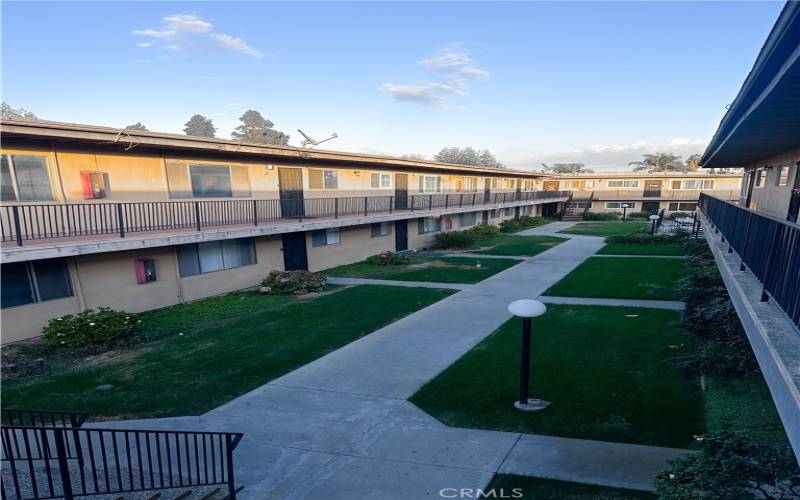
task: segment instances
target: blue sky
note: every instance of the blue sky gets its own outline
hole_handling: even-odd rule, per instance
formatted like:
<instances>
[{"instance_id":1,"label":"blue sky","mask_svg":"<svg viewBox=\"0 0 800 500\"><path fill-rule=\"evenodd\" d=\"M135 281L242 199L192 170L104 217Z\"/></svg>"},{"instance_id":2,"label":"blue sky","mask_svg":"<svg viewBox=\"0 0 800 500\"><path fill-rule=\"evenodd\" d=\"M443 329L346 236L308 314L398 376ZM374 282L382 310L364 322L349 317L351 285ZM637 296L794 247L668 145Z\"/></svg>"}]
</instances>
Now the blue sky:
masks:
<instances>
[{"instance_id":1,"label":"blue sky","mask_svg":"<svg viewBox=\"0 0 800 500\"><path fill-rule=\"evenodd\" d=\"M259 110L299 144L298 128L319 139L336 130L340 137L329 148L394 154L415 153L431 156L443 146L458 145L492 149L509 167L538 168L541 162L583 161L595 167L618 170L643 153L667 149L683 155L701 151L741 85L783 4L778 2L400 3L282 3L148 2L24 3L2 2L2 98L14 107L25 107L45 119L122 127L140 120L152 130L180 133L190 115L201 112L214 120L220 137L228 137L242 112L250 108Z\"/></svg>"}]
</instances>

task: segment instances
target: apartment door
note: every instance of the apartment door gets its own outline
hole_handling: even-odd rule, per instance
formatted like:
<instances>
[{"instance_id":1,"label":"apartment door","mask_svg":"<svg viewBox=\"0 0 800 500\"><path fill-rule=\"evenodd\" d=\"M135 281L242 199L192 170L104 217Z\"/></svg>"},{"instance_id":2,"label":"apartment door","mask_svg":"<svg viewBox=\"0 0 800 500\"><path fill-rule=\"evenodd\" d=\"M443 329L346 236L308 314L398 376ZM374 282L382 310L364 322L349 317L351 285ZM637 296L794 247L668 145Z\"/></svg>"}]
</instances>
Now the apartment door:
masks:
<instances>
[{"instance_id":1,"label":"apartment door","mask_svg":"<svg viewBox=\"0 0 800 500\"><path fill-rule=\"evenodd\" d=\"M746 193L744 206L747 208L750 208L753 191L754 186L757 172L756 170L751 170L746 177Z\"/></svg>"},{"instance_id":2,"label":"apartment door","mask_svg":"<svg viewBox=\"0 0 800 500\"><path fill-rule=\"evenodd\" d=\"M484 203L489 203L491 198L491 185L492 179L490 178L485 178L484 180L485 184L484 193Z\"/></svg>"},{"instance_id":3,"label":"apartment door","mask_svg":"<svg viewBox=\"0 0 800 500\"><path fill-rule=\"evenodd\" d=\"M284 269L288 271L295 270L308 270L307 252L306 243L306 232L282 233L282 247L284 263Z\"/></svg>"},{"instance_id":4,"label":"apartment door","mask_svg":"<svg viewBox=\"0 0 800 500\"><path fill-rule=\"evenodd\" d=\"M662 180L647 180L645 183L645 187L643 195L645 197L660 197L662 188Z\"/></svg>"},{"instance_id":5,"label":"apartment door","mask_svg":"<svg viewBox=\"0 0 800 500\"><path fill-rule=\"evenodd\" d=\"M797 223L800 212L800 163L799 161L795 168L795 176L792 190L791 191L789 208L787 216L787 220Z\"/></svg>"},{"instance_id":6,"label":"apartment door","mask_svg":"<svg viewBox=\"0 0 800 500\"><path fill-rule=\"evenodd\" d=\"M544 181L543 184L543 190L546 191L557 191L559 187L559 181Z\"/></svg>"},{"instance_id":7,"label":"apartment door","mask_svg":"<svg viewBox=\"0 0 800 500\"><path fill-rule=\"evenodd\" d=\"M489 212L490 211L486 210L482 212L482 224L487 225L488 225L489 221Z\"/></svg>"},{"instance_id":8,"label":"apartment door","mask_svg":"<svg viewBox=\"0 0 800 500\"><path fill-rule=\"evenodd\" d=\"M520 201L521 197L522 185L522 181L521 179L517 179L516 183L516 194L515 199Z\"/></svg>"},{"instance_id":9,"label":"apartment door","mask_svg":"<svg viewBox=\"0 0 800 500\"><path fill-rule=\"evenodd\" d=\"M396 251L401 251L408 250L408 240L407 235L408 233L407 220L399 220L395 222L396 247Z\"/></svg>"},{"instance_id":10,"label":"apartment door","mask_svg":"<svg viewBox=\"0 0 800 500\"><path fill-rule=\"evenodd\" d=\"M304 210L303 185L302 178L302 170L298 168L290 168L278 167L279 187L279 192L282 218L298 218L303 216Z\"/></svg>"},{"instance_id":11,"label":"apartment door","mask_svg":"<svg viewBox=\"0 0 800 500\"><path fill-rule=\"evenodd\" d=\"M401 174L397 173L395 176L395 209L408 209L408 174Z\"/></svg>"}]
</instances>

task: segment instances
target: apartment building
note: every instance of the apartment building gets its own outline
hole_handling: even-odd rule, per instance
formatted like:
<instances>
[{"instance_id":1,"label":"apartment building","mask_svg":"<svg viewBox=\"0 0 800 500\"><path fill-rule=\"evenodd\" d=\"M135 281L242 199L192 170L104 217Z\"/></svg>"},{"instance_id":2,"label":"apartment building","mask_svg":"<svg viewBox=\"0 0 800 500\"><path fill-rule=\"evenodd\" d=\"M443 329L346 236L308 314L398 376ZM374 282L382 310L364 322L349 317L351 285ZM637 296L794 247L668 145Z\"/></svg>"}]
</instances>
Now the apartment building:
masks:
<instances>
[{"instance_id":1,"label":"apartment building","mask_svg":"<svg viewBox=\"0 0 800 500\"><path fill-rule=\"evenodd\" d=\"M663 210L667 213L674 212L691 212L696 209L700 194L705 193L728 200L739 200L741 193L741 174L717 174L706 171L685 173L669 172L653 173L625 172L591 173L553 176L543 181L543 187L547 189L568 191L573 194L572 202L586 208L592 212L622 212L625 206L629 212L643 211L657 213Z\"/></svg>"},{"instance_id":2,"label":"apartment building","mask_svg":"<svg viewBox=\"0 0 800 500\"><path fill-rule=\"evenodd\" d=\"M48 319L103 305L134 312L157 308L255 286L273 269L305 269L316 271L359 260L379 252L424 248L437 232L464 228L480 223L496 224L521 214L554 215L561 211L569 193L542 190L539 173L460 166L433 162L255 144L234 141L38 121L6 121L2 124L0 228L2 232L2 323L4 343L37 336Z\"/></svg>"}]
</instances>

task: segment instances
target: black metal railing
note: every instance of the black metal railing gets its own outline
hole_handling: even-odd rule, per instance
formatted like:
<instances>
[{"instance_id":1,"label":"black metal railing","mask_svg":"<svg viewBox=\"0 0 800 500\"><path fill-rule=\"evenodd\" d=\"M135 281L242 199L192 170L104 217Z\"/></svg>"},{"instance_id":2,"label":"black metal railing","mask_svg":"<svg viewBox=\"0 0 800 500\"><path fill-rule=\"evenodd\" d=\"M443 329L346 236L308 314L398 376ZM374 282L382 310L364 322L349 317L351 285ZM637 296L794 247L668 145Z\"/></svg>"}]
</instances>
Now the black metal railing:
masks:
<instances>
[{"instance_id":1,"label":"black metal railing","mask_svg":"<svg viewBox=\"0 0 800 500\"><path fill-rule=\"evenodd\" d=\"M212 486L222 486L228 489L228 498L235 499L237 491L234 480L233 452L242 437L241 433L103 429L26 426L3 426L2 431L2 498L21 500L63 498L70 500L76 497L99 495L114 495L132 492Z\"/></svg>"},{"instance_id":2,"label":"black metal railing","mask_svg":"<svg viewBox=\"0 0 800 500\"><path fill-rule=\"evenodd\" d=\"M77 428L81 427L88 417L87 413L33 410L10 408L3 408L0 411L0 425L7 426L54 427Z\"/></svg>"},{"instance_id":3,"label":"black metal railing","mask_svg":"<svg viewBox=\"0 0 800 500\"><path fill-rule=\"evenodd\" d=\"M740 269L750 271L763 287L761 300L766 302L771 297L775 303L783 309L796 326L800 326L800 225L778 219L732 203L706 195L701 195L699 205L702 211L728 244L730 252L735 252L741 259Z\"/></svg>"},{"instance_id":4,"label":"black metal railing","mask_svg":"<svg viewBox=\"0 0 800 500\"><path fill-rule=\"evenodd\" d=\"M0 204L0 234L2 241L14 241L21 247L24 241L106 235L124 237L129 233L136 233L182 229L201 231L206 228L240 225L256 225L282 221L398 213L430 210L488 206L521 201L553 200L567 197L569 193L558 191L537 191L531 192L480 193L453 193L410 195L402 197L386 196L329 198L191 201L53 204Z\"/></svg>"}]
</instances>

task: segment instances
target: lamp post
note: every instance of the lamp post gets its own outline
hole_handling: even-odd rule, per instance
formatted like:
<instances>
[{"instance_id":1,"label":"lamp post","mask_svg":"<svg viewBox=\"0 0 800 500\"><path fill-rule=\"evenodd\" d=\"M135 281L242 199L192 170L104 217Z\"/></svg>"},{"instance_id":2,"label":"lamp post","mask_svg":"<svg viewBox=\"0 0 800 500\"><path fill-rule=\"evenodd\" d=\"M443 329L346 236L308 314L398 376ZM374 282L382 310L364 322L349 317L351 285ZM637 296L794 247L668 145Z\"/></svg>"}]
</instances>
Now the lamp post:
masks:
<instances>
[{"instance_id":1,"label":"lamp post","mask_svg":"<svg viewBox=\"0 0 800 500\"><path fill-rule=\"evenodd\" d=\"M629 208L629 204L627 203L622 203L621 206L623 209L623 215L622 222L626 222L626 216L627 208Z\"/></svg>"},{"instance_id":2,"label":"lamp post","mask_svg":"<svg viewBox=\"0 0 800 500\"><path fill-rule=\"evenodd\" d=\"M531 319L540 316L546 312L546 308L544 304L538 301L529 299L521 299L513 302L508 306L508 311L515 316L522 318L522 346L520 372L520 379L519 398L513 405L518 409L524 411L534 411L541 410L549 406L550 402L539 399L528 398L531 341Z\"/></svg>"},{"instance_id":3,"label":"lamp post","mask_svg":"<svg viewBox=\"0 0 800 500\"><path fill-rule=\"evenodd\" d=\"M654 214L649 217L651 224L650 232L651 238L654 234L654 233L657 221L659 220L660 216Z\"/></svg>"}]
</instances>

